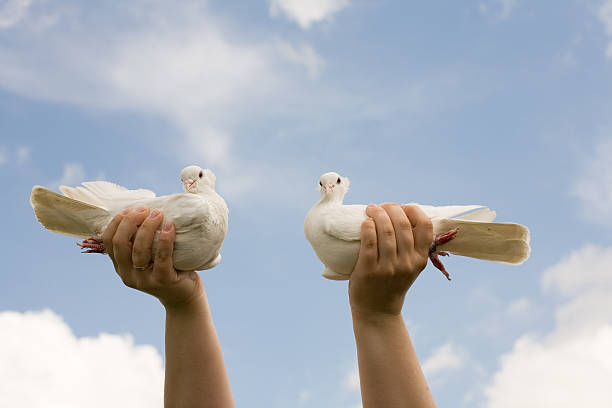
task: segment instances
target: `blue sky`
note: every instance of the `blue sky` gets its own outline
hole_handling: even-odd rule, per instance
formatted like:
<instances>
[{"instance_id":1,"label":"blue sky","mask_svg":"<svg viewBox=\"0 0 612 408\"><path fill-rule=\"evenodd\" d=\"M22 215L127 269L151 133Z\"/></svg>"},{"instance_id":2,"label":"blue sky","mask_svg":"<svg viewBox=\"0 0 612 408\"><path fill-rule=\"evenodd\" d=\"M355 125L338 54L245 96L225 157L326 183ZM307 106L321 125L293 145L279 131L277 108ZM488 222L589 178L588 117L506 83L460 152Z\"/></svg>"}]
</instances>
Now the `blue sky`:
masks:
<instances>
[{"instance_id":1,"label":"blue sky","mask_svg":"<svg viewBox=\"0 0 612 408\"><path fill-rule=\"evenodd\" d=\"M611 403L612 286L612 0L566 1L485 0L461 2L398 2L375 0L184 1L140 0L124 3L45 0L0 1L0 177L5 195L0 205L5 220L2 246L5 263L0 283L0 406L162 406L163 310L157 300L123 286L106 257L80 254L72 238L54 235L37 224L28 201L32 185L54 187L102 178L132 188L149 188L159 195L180 192L179 171L192 163L211 168L217 174L217 189L230 207L230 226L219 267L202 273L238 407L360 407L355 371L356 358L345 283L321 279L322 268L303 235L303 216L318 198L317 183L321 173L334 170L352 179L346 203L396 201L429 204L483 204L497 211L499 221L519 222L531 227L532 257L518 268L454 256L445 263L454 279L449 283L430 265L408 293L403 313L438 405L458 407L609 407Z\"/></svg>"}]
</instances>

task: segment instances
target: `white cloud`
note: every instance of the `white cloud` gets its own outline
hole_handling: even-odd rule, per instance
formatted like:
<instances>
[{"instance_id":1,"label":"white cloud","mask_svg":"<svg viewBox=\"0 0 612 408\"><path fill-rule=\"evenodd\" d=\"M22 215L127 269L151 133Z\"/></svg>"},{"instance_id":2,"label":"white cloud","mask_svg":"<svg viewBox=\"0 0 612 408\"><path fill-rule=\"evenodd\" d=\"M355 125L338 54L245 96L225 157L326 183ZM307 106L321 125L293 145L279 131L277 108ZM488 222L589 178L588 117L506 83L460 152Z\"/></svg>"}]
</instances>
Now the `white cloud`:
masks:
<instances>
[{"instance_id":1,"label":"white cloud","mask_svg":"<svg viewBox=\"0 0 612 408\"><path fill-rule=\"evenodd\" d=\"M545 291L553 290L568 298L567 302L559 307L556 312L557 328L556 337L562 337L574 333L595 330L608 323L612 324L612 281L610 277L612 272L612 248L607 248L594 245L587 245L582 248L567 255L556 265L546 270L542 277L542 285Z\"/></svg>"},{"instance_id":2,"label":"white cloud","mask_svg":"<svg viewBox=\"0 0 612 408\"><path fill-rule=\"evenodd\" d=\"M356 363L353 368L345 375L343 382L343 387L349 390L354 391L360 389L360 383L358 367Z\"/></svg>"},{"instance_id":3,"label":"white cloud","mask_svg":"<svg viewBox=\"0 0 612 408\"><path fill-rule=\"evenodd\" d=\"M523 316L531 309L532 305L531 301L527 297L522 297L511 302L506 310L506 314L511 317L519 317Z\"/></svg>"},{"instance_id":4,"label":"white cloud","mask_svg":"<svg viewBox=\"0 0 612 408\"><path fill-rule=\"evenodd\" d=\"M492 408L520 407L525 408L555 408L586 407L603 408L612 406L612 389L609 384L612 373L612 326L607 325L588 335L573 336L560 341L537 340L526 336L518 339L511 353L502 357L500 370L495 374L492 385L486 391L488 399L487 407Z\"/></svg>"},{"instance_id":5,"label":"white cloud","mask_svg":"<svg viewBox=\"0 0 612 408\"><path fill-rule=\"evenodd\" d=\"M340 385L343 389L348 391L351 399L355 398L360 397L360 381L359 377L358 364L356 360L352 368L345 374ZM353 405L347 406L347 408L362 408L362 404L358 403Z\"/></svg>"},{"instance_id":6,"label":"white cloud","mask_svg":"<svg viewBox=\"0 0 612 408\"><path fill-rule=\"evenodd\" d=\"M270 0L270 14L274 17L282 13L288 18L297 22L302 29L308 29L314 23L331 19L333 15L349 5L350 0L311 0L307 1L299 0Z\"/></svg>"},{"instance_id":7,"label":"white cloud","mask_svg":"<svg viewBox=\"0 0 612 408\"><path fill-rule=\"evenodd\" d=\"M32 0L8 0L2 5L0 5L0 30L10 28L18 24L27 14L28 10L32 4Z\"/></svg>"},{"instance_id":8,"label":"white cloud","mask_svg":"<svg viewBox=\"0 0 612 408\"><path fill-rule=\"evenodd\" d=\"M430 357L423 362L422 367L424 374L429 378L441 375L450 371L455 371L464 367L466 361L465 352L452 342L449 342L435 349Z\"/></svg>"},{"instance_id":9,"label":"white cloud","mask_svg":"<svg viewBox=\"0 0 612 408\"><path fill-rule=\"evenodd\" d=\"M43 12L34 7L24 19L28 23L54 13L59 22L47 28L44 35L37 34L30 24L20 24L12 33L18 41L0 45L0 87L29 98L99 109L137 111L166 118L180 129L176 144L176 154L184 161L194 161L213 168L222 178L231 179L243 189L234 193L256 190L257 186L237 151L235 131L239 124L261 112L286 111L289 95L296 95L324 70L325 62L307 43L297 46L271 38L254 37L212 15L201 1L184 2L137 0L131 2L89 3L70 1L46 0Z\"/></svg>"},{"instance_id":10,"label":"white cloud","mask_svg":"<svg viewBox=\"0 0 612 408\"><path fill-rule=\"evenodd\" d=\"M163 115L180 126L187 137L189 151L195 150L211 165L228 163L227 146L230 142L227 132L219 129L224 127L224 116L228 110L236 113L242 101L252 99L252 95L267 86L268 93L274 89L270 74L274 69L271 65L283 56L274 55L274 48L267 45L246 45L227 39L233 35L225 33L205 11L190 3L174 7L165 1L153 4L142 5L142 11L130 13L130 8L113 11L129 17L119 18L107 31L94 23L88 25L76 16L64 16L61 24L46 33L45 39L30 43L31 47L0 49L0 58L4 61L0 70L0 85L14 92L38 99L65 102L98 108L134 110ZM30 39L28 29L24 28L21 33L26 40Z\"/></svg>"},{"instance_id":11,"label":"white cloud","mask_svg":"<svg viewBox=\"0 0 612 408\"><path fill-rule=\"evenodd\" d=\"M557 60L561 66L562 66L568 69L574 68L577 66L577 62L574 51L572 49L568 49L561 54L557 56Z\"/></svg>"},{"instance_id":12,"label":"white cloud","mask_svg":"<svg viewBox=\"0 0 612 408\"><path fill-rule=\"evenodd\" d=\"M555 57L556 66L565 69L570 70L574 69L579 66L580 62L577 56L579 53L578 51L584 41L582 33L575 33L571 36L570 40L565 49L560 51Z\"/></svg>"},{"instance_id":13,"label":"white cloud","mask_svg":"<svg viewBox=\"0 0 612 408\"><path fill-rule=\"evenodd\" d=\"M0 166L4 164L8 161L8 149L4 146L0 146Z\"/></svg>"},{"instance_id":14,"label":"white cloud","mask_svg":"<svg viewBox=\"0 0 612 408\"><path fill-rule=\"evenodd\" d=\"M494 15L495 18L503 20L509 19L513 11L517 5L517 0L495 0L494 2L498 4L494 8L496 11ZM481 14L485 15L490 12L490 7L488 3L480 2L478 7Z\"/></svg>"},{"instance_id":15,"label":"white cloud","mask_svg":"<svg viewBox=\"0 0 612 408\"><path fill-rule=\"evenodd\" d=\"M509 18L512 12L515 8L517 4L517 0L499 0L500 5L501 9L499 13L499 18L504 19L505 19Z\"/></svg>"},{"instance_id":16,"label":"white cloud","mask_svg":"<svg viewBox=\"0 0 612 408\"><path fill-rule=\"evenodd\" d=\"M61 178L57 180L50 183L49 186L50 189L57 189L61 185L74 186L81 183L83 181L85 181L85 172L81 164L75 163L68 163L64 165L63 172Z\"/></svg>"},{"instance_id":17,"label":"white cloud","mask_svg":"<svg viewBox=\"0 0 612 408\"><path fill-rule=\"evenodd\" d=\"M612 36L612 0L608 0L600 7L598 16L604 25L607 36ZM608 58L612 58L612 42L610 42L608 46L606 51L606 55Z\"/></svg>"},{"instance_id":18,"label":"white cloud","mask_svg":"<svg viewBox=\"0 0 612 408\"><path fill-rule=\"evenodd\" d=\"M29 159L30 155L30 147L26 146L21 146L17 149L16 154L16 159L18 164L22 164Z\"/></svg>"},{"instance_id":19,"label":"white cloud","mask_svg":"<svg viewBox=\"0 0 612 408\"><path fill-rule=\"evenodd\" d=\"M545 290L555 290L565 296L573 296L597 288L612 291L612 248L607 248L595 245L587 245L580 249L571 253L562 258L559 263L545 270L542 277L542 285Z\"/></svg>"},{"instance_id":20,"label":"white cloud","mask_svg":"<svg viewBox=\"0 0 612 408\"><path fill-rule=\"evenodd\" d=\"M18 147L16 151L13 153L5 146L0 146L0 166L10 161L14 161L18 164L22 164L28 160L30 155L30 147L26 146L22 146Z\"/></svg>"},{"instance_id":21,"label":"white cloud","mask_svg":"<svg viewBox=\"0 0 612 408\"><path fill-rule=\"evenodd\" d=\"M576 196L581 200L584 214L589 218L601 224L612 224L612 159L612 140L608 140L603 142L596 148L594 153L585 164L583 171L574 184L572 190L572 194Z\"/></svg>"},{"instance_id":22,"label":"white cloud","mask_svg":"<svg viewBox=\"0 0 612 408\"><path fill-rule=\"evenodd\" d=\"M316 52L311 46L304 44L298 47L286 42L279 42L278 46L279 52L289 60L297 64L302 65L307 69L308 75L311 79L316 78L325 67L325 61Z\"/></svg>"},{"instance_id":23,"label":"white cloud","mask_svg":"<svg viewBox=\"0 0 612 408\"><path fill-rule=\"evenodd\" d=\"M161 357L154 347L147 345L134 345L133 340L129 335L100 334L96 337L76 337L61 318L50 310L36 312L0 312L0 330L4 333L0 337L0 406L17 408L50 407L74 408L79 407L163 407L163 386L164 376Z\"/></svg>"},{"instance_id":24,"label":"white cloud","mask_svg":"<svg viewBox=\"0 0 612 408\"><path fill-rule=\"evenodd\" d=\"M312 396L312 392L309 390L302 390L298 395L298 406L300 407L307 403L311 398Z\"/></svg>"},{"instance_id":25,"label":"white cloud","mask_svg":"<svg viewBox=\"0 0 612 408\"><path fill-rule=\"evenodd\" d=\"M71 104L83 108L134 111L166 120L178 130L173 136L174 156L183 163L196 163L213 169L218 176L220 193L231 203L245 203L244 197L269 200L269 196L261 186L275 175L279 166L291 167L282 182L294 189L294 180L306 177L303 169L289 166L288 157L273 157L268 163L253 163L252 153L243 147L257 140L262 151L275 145L265 143L274 137L296 138L306 134L322 134L338 122L353 123L364 118L385 119L400 112L431 113L464 99L467 80L453 71L432 72L395 85L393 92L366 84L366 90L342 91L336 82L330 86L320 86L317 81L326 65L324 58L307 43L292 44L273 35L245 33L241 25L213 15L201 0L175 2L168 0L135 0L128 2L80 2L76 0L45 0L43 9L37 4L11 33L13 41L0 43L0 88L30 99ZM31 22L53 14L58 20L42 34L33 30ZM264 134L252 131L253 124L260 129L272 118L280 118L285 124L266 129ZM287 194L286 201L297 202Z\"/></svg>"},{"instance_id":26,"label":"white cloud","mask_svg":"<svg viewBox=\"0 0 612 408\"><path fill-rule=\"evenodd\" d=\"M561 408L580 406L599 407L612 407L612 390L608 387L612 372L612 283L610 277L612 261L612 249L588 245L564 257L560 262L545 271L542 278L542 286L545 291L554 290L569 300L557 308L555 330L543 336L529 334L523 335L516 341L512 351L501 357L499 369L486 389L487 407L492 408L516 407Z\"/></svg>"}]
</instances>

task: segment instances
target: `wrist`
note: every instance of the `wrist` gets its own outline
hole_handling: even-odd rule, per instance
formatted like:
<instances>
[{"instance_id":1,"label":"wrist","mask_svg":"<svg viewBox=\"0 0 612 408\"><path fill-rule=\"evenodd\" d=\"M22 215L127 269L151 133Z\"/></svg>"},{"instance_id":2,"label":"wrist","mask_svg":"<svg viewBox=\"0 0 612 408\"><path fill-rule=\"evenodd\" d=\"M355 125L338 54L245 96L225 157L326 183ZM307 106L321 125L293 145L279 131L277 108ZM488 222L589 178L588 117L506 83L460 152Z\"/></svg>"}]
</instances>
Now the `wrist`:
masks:
<instances>
[{"instance_id":1,"label":"wrist","mask_svg":"<svg viewBox=\"0 0 612 408\"><path fill-rule=\"evenodd\" d=\"M400 311L395 312L367 310L361 309L355 307L351 307L351 311L353 322L356 323L368 325L374 325L378 326L383 325L390 323L394 323L399 321L403 322L403 317Z\"/></svg>"},{"instance_id":2,"label":"wrist","mask_svg":"<svg viewBox=\"0 0 612 408\"><path fill-rule=\"evenodd\" d=\"M180 301L165 301L161 299L160 300L165 309L167 314L191 314L200 312L208 309L208 304L206 295L204 290L201 288L195 291L192 295L185 299Z\"/></svg>"}]
</instances>

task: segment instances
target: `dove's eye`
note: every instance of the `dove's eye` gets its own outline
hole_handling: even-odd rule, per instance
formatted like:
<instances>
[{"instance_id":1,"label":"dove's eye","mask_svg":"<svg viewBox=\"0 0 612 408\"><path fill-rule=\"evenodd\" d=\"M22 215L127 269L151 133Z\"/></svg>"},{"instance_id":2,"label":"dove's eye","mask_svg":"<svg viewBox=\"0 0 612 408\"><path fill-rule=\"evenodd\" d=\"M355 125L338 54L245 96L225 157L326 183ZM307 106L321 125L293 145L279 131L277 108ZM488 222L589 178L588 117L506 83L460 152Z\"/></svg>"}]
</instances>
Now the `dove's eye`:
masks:
<instances>
[{"instance_id":1,"label":"dove's eye","mask_svg":"<svg viewBox=\"0 0 612 408\"><path fill-rule=\"evenodd\" d=\"M319 185L322 187L323 186L322 182L320 180Z\"/></svg>"},{"instance_id":2,"label":"dove's eye","mask_svg":"<svg viewBox=\"0 0 612 408\"><path fill-rule=\"evenodd\" d=\"M203 177L203 173L204 172L200 171L199 176L199 178L202 178Z\"/></svg>"},{"instance_id":3,"label":"dove's eye","mask_svg":"<svg viewBox=\"0 0 612 408\"><path fill-rule=\"evenodd\" d=\"M341 182L341 180L340 176L337 180L337 184L340 184Z\"/></svg>"}]
</instances>

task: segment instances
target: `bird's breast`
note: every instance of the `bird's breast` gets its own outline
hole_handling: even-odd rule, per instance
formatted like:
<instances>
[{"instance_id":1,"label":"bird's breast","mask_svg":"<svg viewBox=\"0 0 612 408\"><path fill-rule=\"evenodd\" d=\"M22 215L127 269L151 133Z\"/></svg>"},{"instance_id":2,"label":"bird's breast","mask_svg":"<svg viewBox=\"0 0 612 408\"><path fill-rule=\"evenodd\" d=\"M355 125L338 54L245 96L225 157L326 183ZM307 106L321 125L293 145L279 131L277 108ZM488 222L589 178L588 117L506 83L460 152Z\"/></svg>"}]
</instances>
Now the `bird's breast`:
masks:
<instances>
[{"instance_id":1,"label":"bird's breast","mask_svg":"<svg viewBox=\"0 0 612 408\"><path fill-rule=\"evenodd\" d=\"M210 199L194 194L178 194L168 198L159 209L164 213L165 221L170 221L174 223L176 231L176 237L174 247L174 261L176 269L187 270L195 269L215 259L219 253L227 231L228 225L227 208L222 199L214 197Z\"/></svg>"},{"instance_id":2,"label":"bird's breast","mask_svg":"<svg viewBox=\"0 0 612 408\"><path fill-rule=\"evenodd\" d=\"M307 214L304 225L305 236L310 243L317 256L322 263L337 273L346 275L350 275L356 263L358 257L360 245L360 241L346 241L333 237L325 232L325 213L314 209Z\"/></svg>"}]
</instances>

